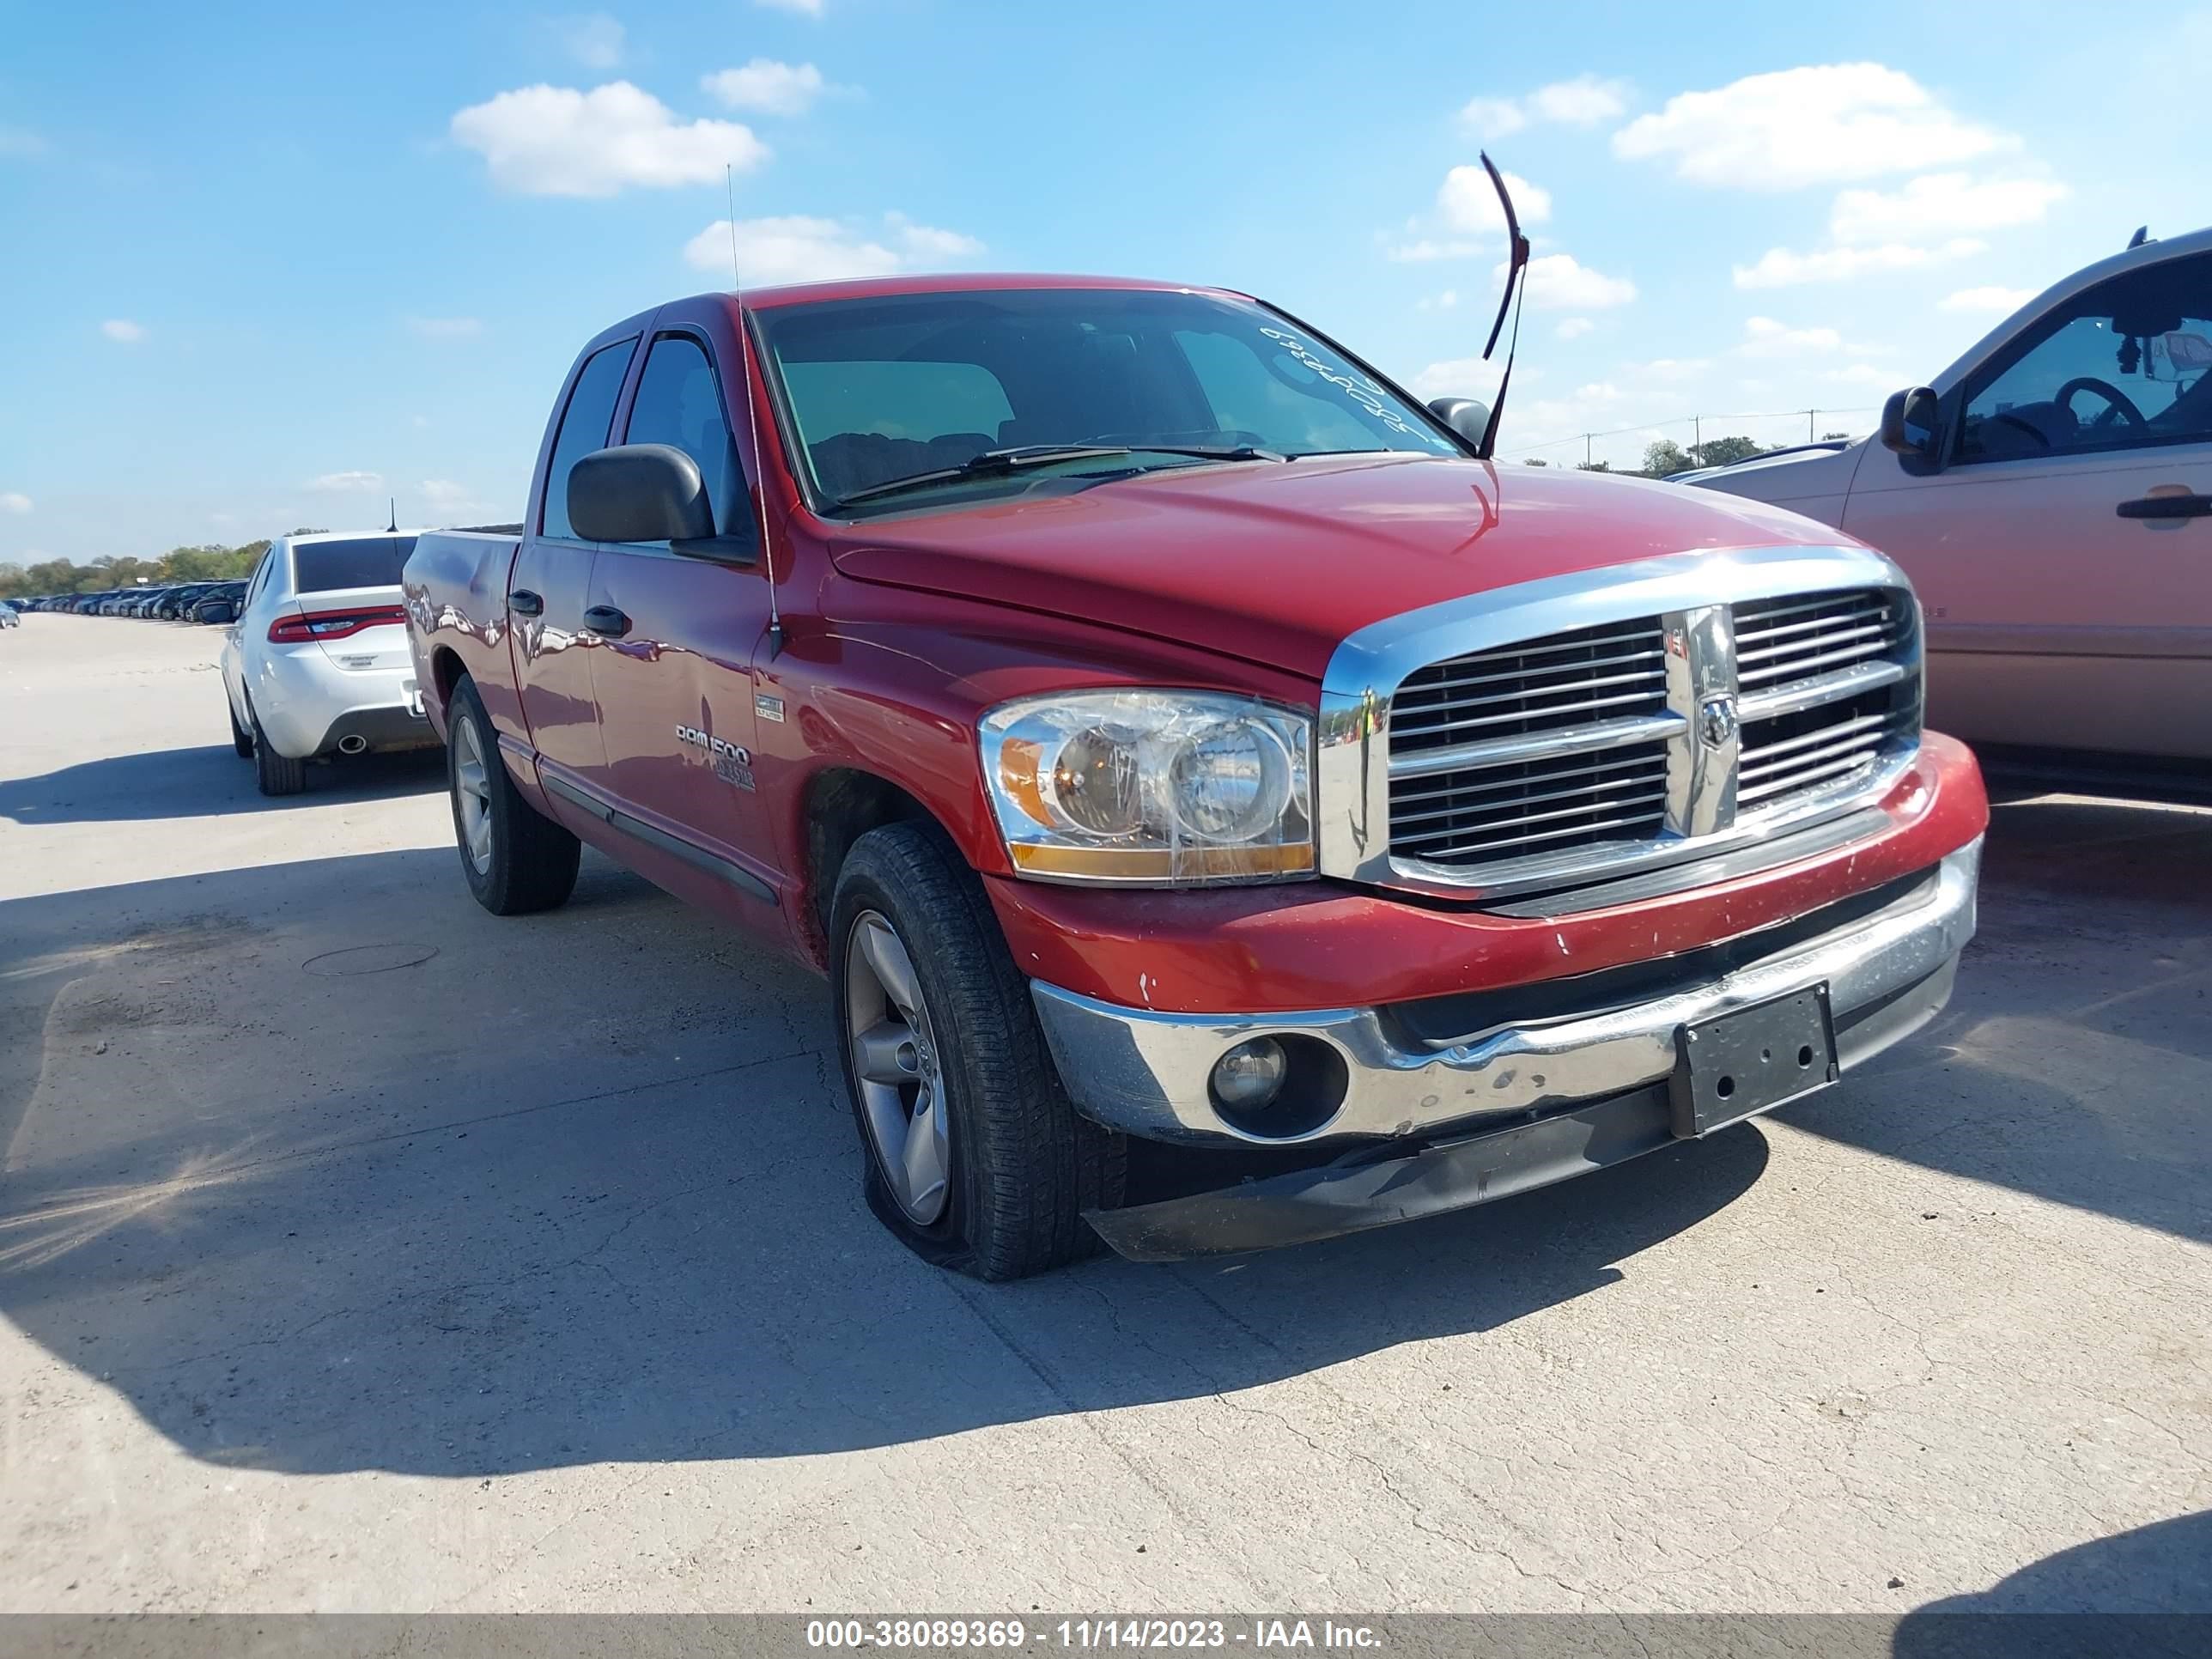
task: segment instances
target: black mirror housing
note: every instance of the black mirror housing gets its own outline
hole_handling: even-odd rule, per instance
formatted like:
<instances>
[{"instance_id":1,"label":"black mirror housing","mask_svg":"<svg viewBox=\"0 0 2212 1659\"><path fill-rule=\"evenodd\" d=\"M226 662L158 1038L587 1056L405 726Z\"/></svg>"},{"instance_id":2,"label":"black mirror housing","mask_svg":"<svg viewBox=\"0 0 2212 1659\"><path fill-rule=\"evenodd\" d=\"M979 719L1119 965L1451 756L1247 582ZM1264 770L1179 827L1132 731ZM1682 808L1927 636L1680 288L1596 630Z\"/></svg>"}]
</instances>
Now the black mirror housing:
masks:
<instances>
[{"instance_id":1,"label":"black mirror housing","mask_svg":"<svg viewBox=\"0 0 2212 1659\"><path fill-rule=\"evenodd\" d=\"M1478 400L1466 398L1442 397L1430 401L1429 410L1469 444L1479 448L1486 434L1491 416L1490 407Z\"/></svg>"},{"instance_id":2,"label":"black mirror housing","mask_svg":"<svg viewBox=\"0 0 2212 1659\"><path fill-rule=\"evenodd\" d=\"M582 457L572 466L567 483L568 519L574 533L584 540L604 542L658 542L703 541L715 536L712 507L697 463L684 451L670 445L642 444L605 448Z\"/></svg>"},{"instance_id":3,"label":"black mirror housing","mask_svg":"<svg viewBox=\"0 0 2212 1659\"><path fill-rule=\"evenodd\" d=\"M1879 436L1884 447L1896 453L1931 460L1935 459L1941 425L1940 401L1935 391L1922 386L1893 393L1884 406Z\"/></svg>"}]
</instances>

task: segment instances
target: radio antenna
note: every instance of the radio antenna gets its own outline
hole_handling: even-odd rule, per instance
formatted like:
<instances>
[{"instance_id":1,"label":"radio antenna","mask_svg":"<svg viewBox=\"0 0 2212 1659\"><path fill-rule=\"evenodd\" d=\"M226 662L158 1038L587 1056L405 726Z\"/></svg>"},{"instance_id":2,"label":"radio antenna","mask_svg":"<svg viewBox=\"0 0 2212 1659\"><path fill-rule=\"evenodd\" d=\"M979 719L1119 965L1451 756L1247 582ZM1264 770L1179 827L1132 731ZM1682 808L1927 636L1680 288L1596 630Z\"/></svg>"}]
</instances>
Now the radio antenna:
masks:
<instances>
[{"instance_id":1,"label":"radio antenna","mask_svg":"<svg viewBox=\"0 0 2212 1659\"><path fill-rule=\"evenodd\" d=\"M769 523L767 481L763 465L758 414L753 397L750 330L744 305L742 276L734 199L733 165L726 162L726 189L729 210L728 222L732 259L733 295L738 305L737 328L740 343L740 368L744 395L754 482L758 498L757 521L762 539L762 554L768 586L769 620L768 629L770 660L781 653L783 636ZM764 371L762 392L766 392Z\"/></svg>"}]
</instances>

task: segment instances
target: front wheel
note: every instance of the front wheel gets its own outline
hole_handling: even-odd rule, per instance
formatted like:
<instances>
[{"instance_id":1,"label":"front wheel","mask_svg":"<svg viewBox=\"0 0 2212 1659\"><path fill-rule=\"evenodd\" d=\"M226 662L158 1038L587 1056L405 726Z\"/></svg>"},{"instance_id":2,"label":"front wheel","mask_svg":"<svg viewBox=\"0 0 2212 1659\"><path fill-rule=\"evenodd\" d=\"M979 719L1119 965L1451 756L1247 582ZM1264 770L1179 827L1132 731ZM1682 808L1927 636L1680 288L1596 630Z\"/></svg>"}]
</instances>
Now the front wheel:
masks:
<instances>
[{"instance_id":1,"label":"front wheel","mask_svg":"<svg viewBox=\"0 0 2212 1659\"><path fill-rule=\"evenodd\" d=\"M235 709L231 705L226 690L226 708L230 726L234 754L241 758L251 758L254 752L254 743L252 734L240 724Z\"/></svg>"},{"instance_id":2,"label":"front wheel","mask_svg":"<svg viewBox=\"0 0 2212 1659\"><path fill-rule=\"evenodd\" d=\"M988 1280L1013 1279L1070 1262L1099 1248L1081 1212L1120 1202L1125 1143L1073 1110L1043 1042L1024 980L1012 961L979 881L934 828L906 823L881 827L856 840L839 874L831 914L831 986L849 1093L866 1152L863 1182L871 1207L894 1233L929 1261Z\"/></svg>"},{"instance_id":3,"label":"front wheel","mask_svg":"<svg viewBox=\"0 0 2212 1659\"><path fill-rule=\"evenodd\" d=\"M460 863L472 895L485 909L500 916L519 915L557 907L569 896L577 878L581 845L573 834L538 812L516 787L498 750L493 727L471 681L465 678L456 686L450 704L447 768Z\"/></svg>"}]
</instances>

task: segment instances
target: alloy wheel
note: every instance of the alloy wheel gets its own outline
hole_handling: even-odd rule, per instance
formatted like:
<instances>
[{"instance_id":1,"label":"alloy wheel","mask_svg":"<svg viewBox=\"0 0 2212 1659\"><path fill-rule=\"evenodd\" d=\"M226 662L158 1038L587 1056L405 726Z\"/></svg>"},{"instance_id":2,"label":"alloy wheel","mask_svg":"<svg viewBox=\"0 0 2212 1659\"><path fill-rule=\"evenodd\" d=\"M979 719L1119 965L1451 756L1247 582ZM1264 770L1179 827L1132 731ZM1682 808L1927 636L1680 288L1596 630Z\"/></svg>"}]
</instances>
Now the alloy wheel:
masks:
<instances>
[{"instance_id":1,"label":"alloy wheel","mask_svg":"<svg viewBox=\"0 0 2212 1659\"><path fill-rule=\"evenodd\" d=\"M864 1115L887 1186L908 1218L927 1227L942 1217L951 1196L950 1125L934 1036L911 957L891 923L878 912L868 910L854 918L846 951L848 1044Z\"/></svg>"}]
</instances>

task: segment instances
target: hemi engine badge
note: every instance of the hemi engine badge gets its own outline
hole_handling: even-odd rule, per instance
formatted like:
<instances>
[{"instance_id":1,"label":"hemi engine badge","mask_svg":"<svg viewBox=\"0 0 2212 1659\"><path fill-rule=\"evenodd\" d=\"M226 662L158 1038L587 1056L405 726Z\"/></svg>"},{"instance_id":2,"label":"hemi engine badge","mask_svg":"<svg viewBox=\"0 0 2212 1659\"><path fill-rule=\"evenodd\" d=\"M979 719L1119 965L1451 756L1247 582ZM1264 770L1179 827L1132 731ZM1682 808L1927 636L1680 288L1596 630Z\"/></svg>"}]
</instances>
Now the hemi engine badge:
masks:
<instances>
[{"instance_id":1,"label":"hemi engine badge","mask_svg":"<svg viewBox=\"0 0 2212 1659\"><path fill-rule=\"evenodd\" d=\"M754 699L757 718L779 723L785 720L784 701L781 697L757 693Z\"/></svg>"}]
</instances>

